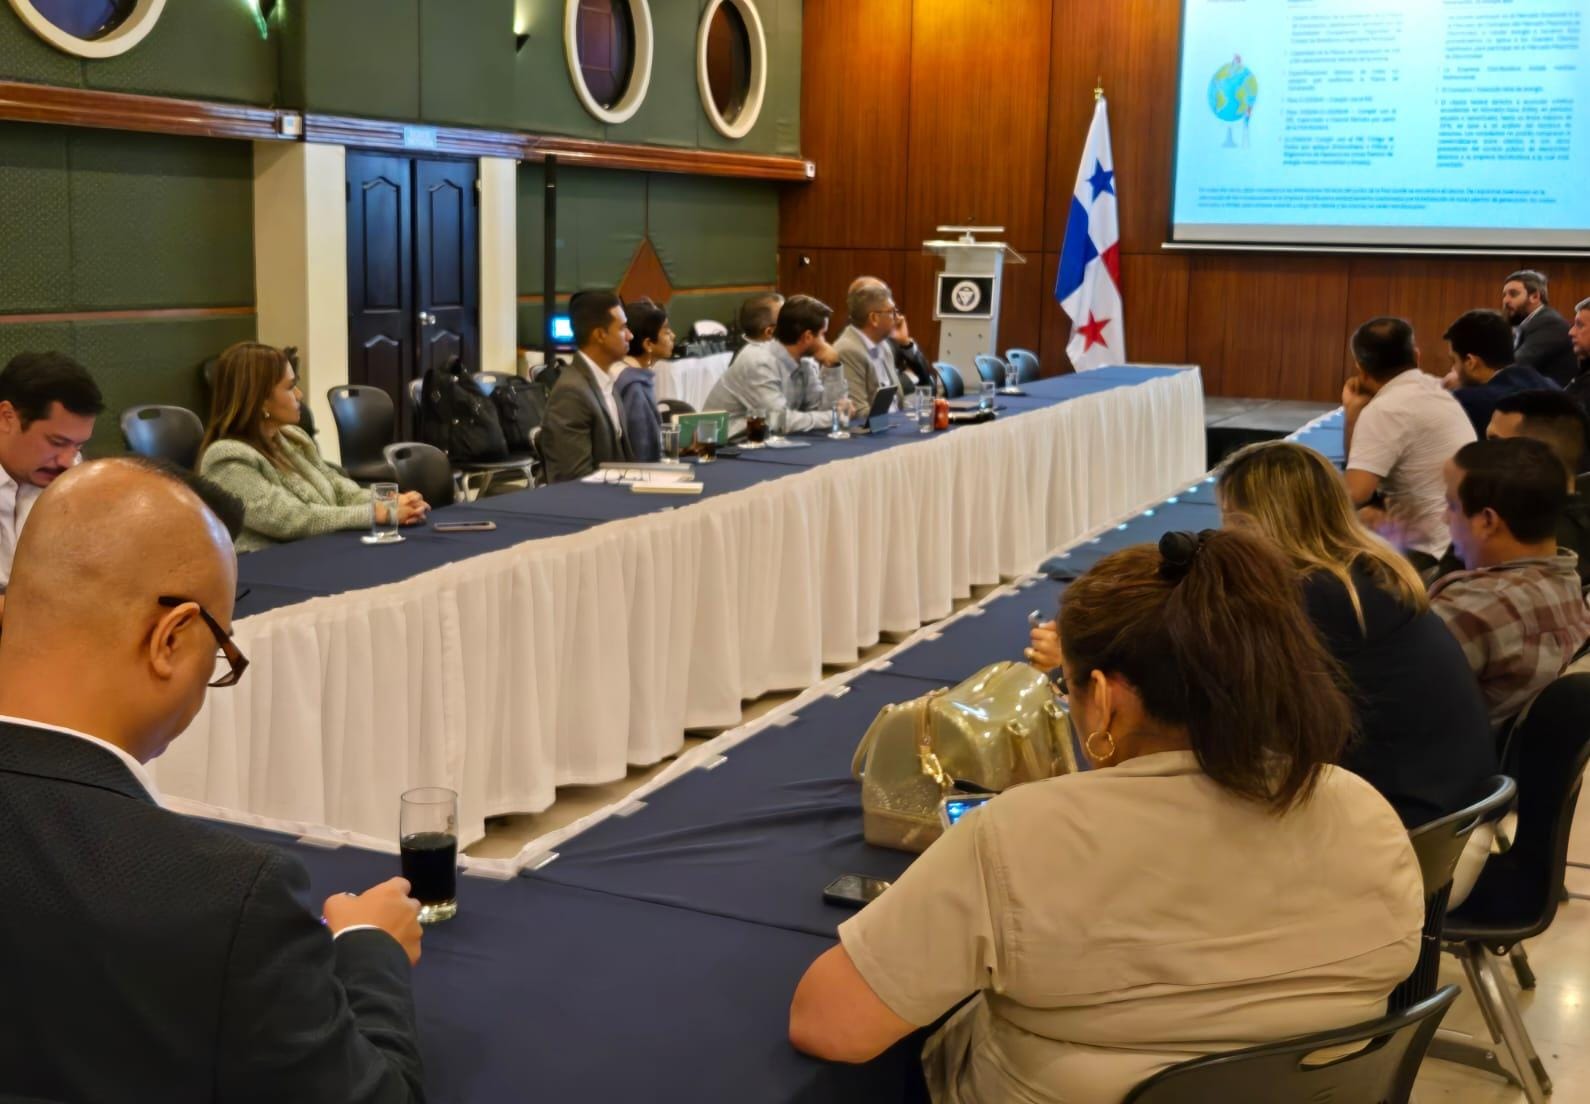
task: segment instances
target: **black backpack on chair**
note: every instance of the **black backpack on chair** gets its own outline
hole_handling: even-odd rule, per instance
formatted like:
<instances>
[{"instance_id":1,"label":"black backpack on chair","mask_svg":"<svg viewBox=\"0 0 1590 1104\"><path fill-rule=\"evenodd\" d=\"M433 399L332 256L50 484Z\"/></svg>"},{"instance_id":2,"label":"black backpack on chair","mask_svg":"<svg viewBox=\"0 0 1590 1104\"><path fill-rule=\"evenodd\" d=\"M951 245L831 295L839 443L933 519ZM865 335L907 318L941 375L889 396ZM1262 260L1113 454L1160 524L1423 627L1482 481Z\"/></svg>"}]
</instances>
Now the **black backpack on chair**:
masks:
<instances>
[{"instance_id":1,"label":"black backpack on chair","mask_svg":"<svg viewBox=\"0 0 1590 1104\"><path fill-rule=\"evenodd\" d=\"M544 407L544 400L530 381L518 376L511 376L497 383L490 396L498 415L508 450L516 455L531 451L530 432L541 423Z\"/></svg>"},{"instance_id":2,"label":"black backpack on chair","mask_svg":"<svg viewBox=\"0 0 1590 1104\"><path fill-rule=\"evenodd\" d=\"M454 462L488 462L506 459L508 452L504 431L493 401L482 393L467 373L460 357L453 357L444 368L427 370L422 381L419 417L419 436L421 441L439 448Z\"/></svg>"}]
</instances>

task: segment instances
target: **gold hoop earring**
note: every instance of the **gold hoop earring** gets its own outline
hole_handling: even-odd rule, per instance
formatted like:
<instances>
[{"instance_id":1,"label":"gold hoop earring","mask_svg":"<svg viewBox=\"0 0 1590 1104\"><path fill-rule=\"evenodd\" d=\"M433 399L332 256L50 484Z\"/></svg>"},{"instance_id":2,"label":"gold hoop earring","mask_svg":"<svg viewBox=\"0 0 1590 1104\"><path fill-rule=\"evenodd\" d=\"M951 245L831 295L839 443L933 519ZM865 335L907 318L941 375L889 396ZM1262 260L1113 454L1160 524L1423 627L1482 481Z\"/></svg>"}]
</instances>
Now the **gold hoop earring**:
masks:
<instances>
[{"instance_id":1,"label":"gold hoop earring","mask_svg":"<svg viewBox=\"0 0 1590 1104\"><path fill-rule=\"evenodd\" d=\"M270 420L271 416L268 410L263 410L262 415L264 420Z\"/></svg>"},{"instance_id":2,"label":"gold hoop earring","mask_svg":"<svg viewBox=\"0 0 1590 1104\"><path fill-rule=\"evenodd\" d=\"M1113 735L1107 730L1100 730L1089 734L1084 741L1084 749L1091 758L1100 763L1107 762L1114 758L1117 750ZM1101 738L1108 743L1108 752L1101 753L1094 748L1094 740Z\"/></svg>"}]
</instances>

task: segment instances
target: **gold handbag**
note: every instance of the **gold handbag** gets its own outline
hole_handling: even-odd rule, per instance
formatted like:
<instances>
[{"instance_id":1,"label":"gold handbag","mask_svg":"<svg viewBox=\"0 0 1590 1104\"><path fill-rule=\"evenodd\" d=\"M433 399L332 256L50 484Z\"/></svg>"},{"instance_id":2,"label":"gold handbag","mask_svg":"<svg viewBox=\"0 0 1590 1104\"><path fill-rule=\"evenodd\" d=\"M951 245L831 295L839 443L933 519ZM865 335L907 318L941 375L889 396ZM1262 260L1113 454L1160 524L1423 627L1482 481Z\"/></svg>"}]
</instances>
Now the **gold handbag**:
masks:
<instances>
[{"instance_id":1,"label":"gold handbag","mask_svg":"<svg viewBox=\"0 0 1590 1104\"><path fill-rule=\"evenodd\" d=\"M1017 785L1078 770L1068 714L1047 677L1029 665L1005 661L990 665L955 687L932 691L911 701L885 706L865 734L853 757L852 774L861 782L864 834L870 844L921 853L942 831L938 810L941 799L961 780L995 793Z\"/></svg>"}]
</instances>

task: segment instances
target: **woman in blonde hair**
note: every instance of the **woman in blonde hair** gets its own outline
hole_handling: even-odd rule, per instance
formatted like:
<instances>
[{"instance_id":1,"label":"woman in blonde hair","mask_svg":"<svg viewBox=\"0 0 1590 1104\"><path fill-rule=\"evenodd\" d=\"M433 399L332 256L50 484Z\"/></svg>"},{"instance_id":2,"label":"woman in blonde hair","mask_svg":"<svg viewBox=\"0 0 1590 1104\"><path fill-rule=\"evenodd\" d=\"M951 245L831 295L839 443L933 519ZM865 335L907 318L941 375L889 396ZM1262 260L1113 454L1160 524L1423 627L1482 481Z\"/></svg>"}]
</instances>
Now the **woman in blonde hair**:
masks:
<instances>
[{"instance_id":1,"label":"woman in blonde hair","mask_svg":"<svg viewBox=\"0 0 1590 1104\"><path fill-rule=\"evenodd\" d=\"M281 349L246 341L229 347L217 361L211 416L201 451L199 473L243 501L244 527L235 540L238 551L247 551L334 531L367 527L371 521L372 495L325 462L311 438L298 427L301 398L294 369ZM399 497L399 523L407 525L422 522L429 510L421 495L411 491Z\"/></svg>"},{"instance_id":2,"label":"woman in blonde hair","mask_svg":"<svg viewBox=\"0 0 1590 1104\"><path fill-rule=\"evenodd\" d=\"M1226 524L1259 533L1281 548L1301 576L1305 608L1326 646L1346 672L1358 714L1358 736L1343 755L1342 764L1367 779L1384 794L1410 828L1470 804L1497 765L1483 698L1461 649L1429 607L1422 581L1406 559L1364 527L1353 509L1340 473L1321 454L1293 442L1275 441L1250 446L1233 455L1222 468L1218 493Z\"/></svg>"}]
</instances>

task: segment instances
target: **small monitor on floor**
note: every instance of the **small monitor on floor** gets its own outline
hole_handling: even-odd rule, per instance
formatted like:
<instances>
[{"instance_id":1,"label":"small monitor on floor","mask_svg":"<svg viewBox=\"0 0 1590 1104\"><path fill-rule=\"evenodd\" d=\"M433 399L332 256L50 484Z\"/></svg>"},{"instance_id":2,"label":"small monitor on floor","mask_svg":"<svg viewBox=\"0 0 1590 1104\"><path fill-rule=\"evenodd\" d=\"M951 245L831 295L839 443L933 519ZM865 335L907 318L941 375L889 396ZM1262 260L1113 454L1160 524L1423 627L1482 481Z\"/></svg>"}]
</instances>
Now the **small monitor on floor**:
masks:
<instances>
[{"instance_id":1,"label":"small monitor on floor","mask_svg":"<svg viewBox=\"0 0 1590 1104\"><path fill-rule=\"evenodd\" d=\"M552 326L552 334L555 346L560 349L572 349L574 345L574 337L571 320L567 314L553 315Z\"/></svg>"}]
</instances>

